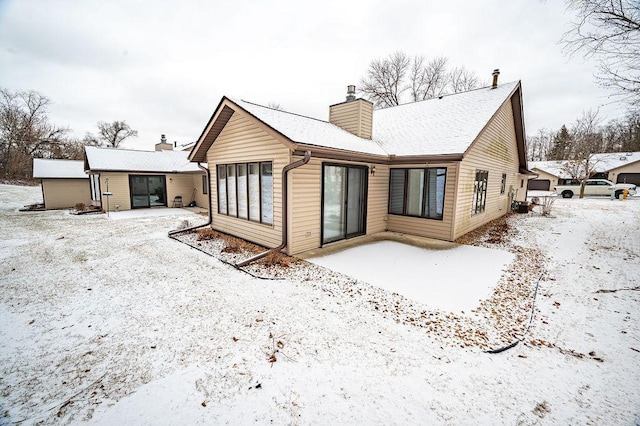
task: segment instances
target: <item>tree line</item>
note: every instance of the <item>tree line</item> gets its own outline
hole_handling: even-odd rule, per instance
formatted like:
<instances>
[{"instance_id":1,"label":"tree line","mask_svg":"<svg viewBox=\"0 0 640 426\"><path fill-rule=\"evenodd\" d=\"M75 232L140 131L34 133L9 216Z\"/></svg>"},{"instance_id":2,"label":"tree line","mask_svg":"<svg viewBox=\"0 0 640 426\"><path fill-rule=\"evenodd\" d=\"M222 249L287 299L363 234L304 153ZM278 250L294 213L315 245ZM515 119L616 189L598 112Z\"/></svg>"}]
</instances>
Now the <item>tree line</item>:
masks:
<instances>
[{"instance_id":1,"label":"tree line","mask_svg":"<svg viewBox=\"0 0 640 426\"><path fill-rule=\"evenodd\" d=\"M527 157L529 161L574 160L580 158L586 158L595 153L636 152L640 151L640 111L630 110L623 118L611 120L604 124L598 115L598 110L587 110L569 126L564 125L558 130L539 129L536 134L527 137Z\"/></svg>"},{"instance_id":2,"label":"tree line","mask_svg":"<svg viewBox=\"0 0 640 426\"><path fill-rule=\"evenodd\" d=\"M125 138L137 136L137 131L131 129L125 121L97 122L98 134L87 132L81 140L72 136L70 128L57 126L50 121L48 114L51 100L37 91L16 91L0 88L0 179L11 181L31 179L33 158L83 160L85 146L106 146L118 148Z\"/></svg>"}]
</instances>

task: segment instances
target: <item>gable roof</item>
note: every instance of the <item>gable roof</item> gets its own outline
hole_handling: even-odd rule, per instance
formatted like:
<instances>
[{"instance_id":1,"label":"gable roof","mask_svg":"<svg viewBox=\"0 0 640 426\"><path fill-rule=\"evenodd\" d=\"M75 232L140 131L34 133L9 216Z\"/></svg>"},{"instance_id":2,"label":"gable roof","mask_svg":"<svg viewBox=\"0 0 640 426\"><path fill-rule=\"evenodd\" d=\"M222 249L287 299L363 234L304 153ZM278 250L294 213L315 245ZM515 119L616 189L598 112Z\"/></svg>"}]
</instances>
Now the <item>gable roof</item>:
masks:
<instances>
[{"instance_id":1,"label":"gable roof","mask_svg":"<svg viewBox=\"0 0 640 426\"><path fill-rule=\"evenodd\" d=\"M88 171L154 172L163 173L186 173L201 172L198 166L188 160L188 151L182 151L163 150L157 151L148 151L94 147L88 146L85 149L85 157L84 168Z\"/></svg>"},{"instance_id":2,"label":"gable roof","mask_svg":"<svg viewBox=\"0 0 640 426\"><path fill-rule=\"evenodd\" d=\"M526 167L520 81L500 84L495 88L488 87L373 111L373 139L361 138L329 122L255 104L250 102L223 97L197 142L189 157L191 161L204 161L208 150L233 114L239 110L257 119L292 145L292 150L314 147L373 156L383 159L398 156L455 156L460 159L503 104L511 98L516 126L516 135L520 149L520 167Z\"/></svg>"},{"instance_id":3,"label":"gable roof","mask_svg":"<svg viewBox=\"0 0 640 426\"><path fill-rule=\"evenodd\" d=\"M597 173L601 173L608 172L621 167L640 161L640 152L633 152L629 153L596 153L591 156L592 163L595 163L594 170ZM529 162L530 169L537 169L545 172L560 178L568 178L572 177L563 169L563 165L569 160L559 160L555 161L549 161Z\"/></svg>"},{"instance_id":4,"label":"gable roof","mask_svg":"<svg viewBox=\"0 0 640 426\"><path fill-rule=\"evenodd\" d=\"M45 159L39 159L37 158L33 160L33 178L61 178L84 179L89 179L88 175L84 172L84 162L80 160Z\"/></svg>"}]
</instances>

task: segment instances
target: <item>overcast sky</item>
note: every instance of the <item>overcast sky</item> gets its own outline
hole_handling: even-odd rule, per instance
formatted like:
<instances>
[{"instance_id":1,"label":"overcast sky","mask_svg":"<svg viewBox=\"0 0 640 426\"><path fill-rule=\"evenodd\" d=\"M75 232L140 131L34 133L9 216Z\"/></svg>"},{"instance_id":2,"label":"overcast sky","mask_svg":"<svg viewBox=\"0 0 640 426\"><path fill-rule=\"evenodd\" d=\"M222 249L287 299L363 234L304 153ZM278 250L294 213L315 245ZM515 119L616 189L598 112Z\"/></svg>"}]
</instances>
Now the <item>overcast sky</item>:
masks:
<instances>
[{"instance_id":1,"label":"overcast sky","mask_svg":"<svg viewBox=\"0 0 640 426\"><path fill-rule=\"evenodd\" d=\"M197 139L223 95L263 104L276 103L286 110L328 120L328 106L344 100L347 84L357 84L365 74L370 61L400 49L410 55L447 56L452 66L464 65L489 83L493 68L500 68L500 82L522 80L526 131L531 135L540 128L557 129L564 123L570 124L586 109L599 108L602 119L620 118L622 109L609 103L608 93L598 88L593 78L595 63L563 56L559 41L572 19L560 0L543 1L535 0L366 1L328 0L311 2L283 0L258 1L182 0L125 1L105 0L0 0L0 87L16 90L37 90L53 101L49 117L54 124L70 127L78 137L95 130L97 121L125 120L140 136L124 142L123 148L152 149L164 132L169 140L184 144Z\"/></svg>"}]
</instances>

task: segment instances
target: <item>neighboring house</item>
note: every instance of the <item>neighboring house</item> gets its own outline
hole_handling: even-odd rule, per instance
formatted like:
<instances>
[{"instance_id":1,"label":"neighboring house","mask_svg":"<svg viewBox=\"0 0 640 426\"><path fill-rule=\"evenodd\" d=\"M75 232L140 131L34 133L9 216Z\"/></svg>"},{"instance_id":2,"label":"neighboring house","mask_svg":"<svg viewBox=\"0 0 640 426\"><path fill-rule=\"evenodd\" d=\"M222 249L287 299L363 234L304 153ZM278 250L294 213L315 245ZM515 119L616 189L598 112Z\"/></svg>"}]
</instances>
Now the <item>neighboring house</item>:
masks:
<instances>
[{"instance_id":1,"label":"neighboring house","mask_svg":"<svg viewBox=\"0 0 640 426\"><path fill-rule=\"evenodd\" d=\"M392 231L451 241L484 224L509 212L512 200L526 200L526 181L532 173L527 170L521 84L514 82L498 85L495 77L494 86L374 111L371 102L355 98L353 85L345 102L330 106L329 122L223 97L190 154L190 161L208 163L211 176L211 207L213 228L268 247L286 245L287 254L296 254L348 238L385 231Z\"/></svg>"},{"instance_id":2,"label":"neighboring house","mask_svg":"<svg viewBox=\"0 0 640 426\"><path fill-rule=\"evenodd\" d=\"M593 154L590 160L595 172L590 177L597 178L605 178L617 183L632 183L640 186L640 152L632 152L628 153L601 153ZM567 160L557 161L529 162L529 168L539 176L537 178L529 180L529 190L552 190L555 186L567 183L573 178L564 170L564 165Z\"/></svg>"},{"instance_id":3,"label":"neighboring house","mask_svg":"<svg viewBox=\"0 0 640 426\"><path fill-rule=\"evenodd\" d=\"M197 206L206 208L208 204L208 187L205 171L188 160L188 151L173 151L173 145L162 142L156 145L156 151L144 151L121 149L90 147L85 148L84 168L91 181L91 199L94 203L112 211L164 206L173 208L176 197L182 197L182 203L185 207L193 200ZM112 194L107 197L105 193Z\"/></svg>"},{"instance_id":4,"label":"neighboring house","mask_svg":"<svg viewBox=\"0 0 640 426\"><path fill-rule=\"evenodd\" d=\"M33 159L33 177L41 180L41 184L44 204L45 209L61 209L73 207L80 203L87 205L91 204L89 177L84 171L84 161L50 159Z\"/></svg>"}]
</instances>

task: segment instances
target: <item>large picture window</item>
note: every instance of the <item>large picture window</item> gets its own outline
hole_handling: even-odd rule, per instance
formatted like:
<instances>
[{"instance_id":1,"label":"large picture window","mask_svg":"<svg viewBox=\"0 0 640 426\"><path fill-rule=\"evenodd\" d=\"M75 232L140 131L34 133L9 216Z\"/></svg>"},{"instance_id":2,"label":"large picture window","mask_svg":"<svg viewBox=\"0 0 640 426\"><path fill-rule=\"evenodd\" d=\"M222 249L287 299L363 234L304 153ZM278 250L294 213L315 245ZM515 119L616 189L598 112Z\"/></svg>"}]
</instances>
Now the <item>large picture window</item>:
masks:
<instances>
[{"instance_id":1,"label":"large picture window","mask_svg":"<svg viewBox=\"0 0 640 426\"><path fill-rule=\"evenodd\" d=\"M488 176L488 171L476 170L474 185L474 189L472 207L472 214L476 214L481 213L485 211L486 199Z\"/></svg>"},{"instance_id":2,"label":"large picture window","mask_svg":"<svg viewBox=\"0 0 640 426\"><path fill-rule=\"evenodd\" d=\"M399 169L393 168L390 172L390 182L389 213L399 215L436 219L442 219L443 217L446 176L446 168L417 168Z\"/></svg>"},{"instance_id":3,"label":"large picture window","mask_svg":"<svg viewBox=\"0 0 640 426\"><path fill-rule=\"evenodd\" d=\"M217 165L217 181L218 213L243 219L271 225L273 221L273 185L272 162L256 162L254 163L245 163Z\"/></svg>"}]
</instances>

